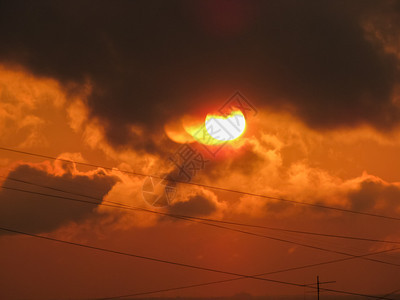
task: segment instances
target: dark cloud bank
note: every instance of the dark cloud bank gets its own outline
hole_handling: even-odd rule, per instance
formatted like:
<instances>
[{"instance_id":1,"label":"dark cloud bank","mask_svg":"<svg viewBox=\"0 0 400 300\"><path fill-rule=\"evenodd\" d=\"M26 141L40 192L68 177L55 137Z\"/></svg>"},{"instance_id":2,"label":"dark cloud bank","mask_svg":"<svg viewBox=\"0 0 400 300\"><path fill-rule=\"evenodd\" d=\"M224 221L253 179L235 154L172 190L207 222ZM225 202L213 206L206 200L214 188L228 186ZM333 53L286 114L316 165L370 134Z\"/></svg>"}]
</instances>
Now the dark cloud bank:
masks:
<instances>
[{"instance_id":1,"label":"dark cloud bank","mask_svg":"<svg viewBox=\"0 0 400 300\"><path fill-rule=\"evenodd\" d=\"M58 228L71 222L79 222L91 216L95 216L94 210L101 200L109 191L116 182L115 178L98 173L92 177L82 176L73 176L69 173L62 176L55 176L31 167L27 165L22 165L10 172L3 186L8 187L78 199L94 202L94 205L67 200L4 189L0 189L0 214L1 226L27 231L31 233L35 233L50 232ZM98 199L88 198L78 196L46 189L40 187L22 183L11 180L10 178L23 178L27 181L41 185L91 196Z\"/></svg>"},{"instance_id":2,"label":"dark cloud bank","mask_svg":"<svg viewBox=\"0 0 400 300\"><path fill-rule=\"evenodd\" d=\"M128 124L140 125L150 132L160 128L165 120L197 105L196 101L218 97L224 99L237 89L250 96L258 107L267 106L277 109L289 109L310 126L317 129L326 129L368 123L381 130L390 129L399 122L399 109L391 103L391 93L397 77L395 56L384 53L379 45L368 40L360 25L362 19L372 15L399 12L399 2L375 1L218 1L0 1L0 59L1 63L22 64L37 75L54 77L62 81L71 92L77 84L90 80L94 89L88 100L92 116L100 117L106 125L108 139L115 145L128 145L151 149L151 143L145 138L136 136L127 129ZM393 23L392 29L396 35L397 25Z\"/></svg>"}]
</instances>

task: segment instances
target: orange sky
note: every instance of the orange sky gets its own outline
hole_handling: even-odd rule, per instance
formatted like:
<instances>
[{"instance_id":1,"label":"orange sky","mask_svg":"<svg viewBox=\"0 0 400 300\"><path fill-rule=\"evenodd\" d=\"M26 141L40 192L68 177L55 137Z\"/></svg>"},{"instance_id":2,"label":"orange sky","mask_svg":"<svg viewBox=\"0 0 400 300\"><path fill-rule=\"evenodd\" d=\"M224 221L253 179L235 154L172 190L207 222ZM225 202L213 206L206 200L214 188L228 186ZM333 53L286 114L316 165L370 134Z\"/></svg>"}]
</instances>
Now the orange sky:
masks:
<instances>
[{"instance_id":1,"label":"orange sky","mask_svg":"<svg viewBox=\"0 0 400 300\"><path fill-rule=\"evenodd\" d=\"M393 137L399 132L383 135L367 127L320 133L306 127L289 115L260 109L257 116L248 120L248 129L242 139L244 144L221 158L214 158L192 181L206 184L308 202L379 213L394 216L398 213L397 196L400 192L395 166L400 163L398 153L400 146ZM159 217L143 212L126 212L113 208L99 206L88 216L73 216L74 210L67 212L58 225L50 221L41 229L33 229L49 214L54 214L58 203L77 209L84 203L64 203L59 199L49 199L30 206L30 211L11 210L11 218L4 219L20 229L30 232L47 233L54 237L172 260L249 274L272 271L305 264L334 259L342 256L223 230ZM58 297L60 293L69 297L95 297L108 296L221 279L220 275L211 274L84 250L22 236L1 236L3 294L5 298ZM168 165L166 156L138 153L133 150L115 150L105 140L100 123L87 118L84 98L77 97L70 103L56 81L38 78L24 71L1 67L2 104L1 108L2 144L14 149L151 174L160 174ZM307 208L249 196L182 185L172 203L193 201L193 196L200 195L215 205L205 217L278 227L393 240L398 240L398 229L395 221ZM313 281L317 273L323 278L339 281L334 288L369 293L378 293L395 287L399 273L396 267L377 263L355 260L350 262L274 275L271 277L301 283ZM99 194L97 182L90 188L72 179L78 176L95 180L96 169L77 165L71 166L57 161L2 151L1 160L1 174L37 183L46 182L40 177L47 176L64 189L91 195ZM229 295L243 291L259 294L303 293L297 288L284 288L279 285L242 280L241 282L175 292L166 295ZM152 209L144 200L140 192L145 178L109 171L102 171L119 181L107 188L103 199ZM261 233L355 254L383 249L381 244L312 237L261 230L255 230ZM8 190L8 197L18 197L23 207L26 201L38 201ZM204 216L189 205L176 213ZM375 256L388 262L397 262L395 253ZM31 186L9 182L11 186L31 190ZM48 101L48 97L57 97L58 102ZM32 216L23 222L26 213ZM71 284L67 288L64 284L65 280ZM25 288L17 292L22 284Z\"/></svg>"},{"instance_id":2,"label":"orange sky","mask_svg":"<svg viewBox=\"0 0 400 300\"><path fill-rule=\"evenodd\" d=\"M373 92L358 102L360 112L345 101L332 108L332 115L319 110L313 115L312 104L292 95L304 93L306 84L299 79L287 95L272 91L266 95L257 84L233 78L222 78L218 87L219 70L210 75L215 85L190 96L192 85L182 88L182 100L138 101L139 107L114 107L133 100L129 98L109 100L105 107L102 99L120 83L101 86L107 80L96 73L70 79L55 72L40 71L22 59L15 60L0 53L0 148L7 148L50 157L39 157L0 149L0 184L6 187L64 196L63 192L13 181L17 179L89 196L94 205L0 188L0 226L29 233L171 261L242 274L259 274L347 257L333 251L360 255L392 248L397 244L351 240L229 225L225 226L271 237L265 238L141 211L132 211L101 205L112 202L166 213L200 217L295 230L400 242L399 216L400 212L400 130L398 120L388 112L398 109L398 83L394 83L387 104L373 106ZM90 299L122 295L225 279L234 277L117 255L0 231L0 299ZM329 288L358 293L383 295L398 288L400 250L370 256L381 262L356 259L265 276L266 278L302 284L314 282L317 275L324 281L336 280ZM201 125L207 113L215 113L236 90L242 92L258 112L246 115L246 132L235 141L227 143L216 156L210 156L185 128L194 122ZM160 176L177 174L169 159L186 140L209 161L190 181L201 186L178 183L175 195L167 207L157 208L145 201L142 190L147 176L137 176L128 172ZM305 289L249 279L155 294L155 296L228 296L243 292L255 295L303 295ZM217 40L241 36L252 23L247 15L258 16L252 9L245 6L229 7L226 19L217 21L205 12L213 8L207 4L198 8L200 28ZM359 23L365 38L370 44L379 44L383 54L399 58L398 46L382 22L388 8L384 6L377 16L368 9ZM388 216L393 219L354 214L209 188L208 185L324 206ZM119 48L108 40L107 46L116 68L124 68L117 61ZM327 249L332 252L306 248L299 243ZM85 163L93 165L71 164L51 157ZM364 111L372 111L379 108L375 117ZM235 22L229 20L239 15L243 18ZM73 198L89 199L78 195L66 195ZM208 18L215 21L201 26ZM367 76L363 79L369 85Z\"/></svg>"}]
</instances>

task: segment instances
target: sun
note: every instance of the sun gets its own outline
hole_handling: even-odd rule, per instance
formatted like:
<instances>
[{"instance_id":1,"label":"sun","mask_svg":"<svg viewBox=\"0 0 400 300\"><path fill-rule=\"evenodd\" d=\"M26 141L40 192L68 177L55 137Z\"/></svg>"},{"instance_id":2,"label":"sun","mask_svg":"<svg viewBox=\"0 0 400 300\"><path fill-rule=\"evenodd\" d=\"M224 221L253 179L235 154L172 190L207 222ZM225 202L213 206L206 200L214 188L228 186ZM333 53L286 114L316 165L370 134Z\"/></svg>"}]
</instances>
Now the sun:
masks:
<instances>
[{"instance_id":1,"label":"sun","mask_svg":"<svg viewBox=\"0 0 400 300\"><path fill-rule=\"evenodd\" d=\"M232 111L229 115L225 116L209 114L206 116L205 123L205 127L209 135L214 139L222 142L234 140L240 137L244 132L246 128L246 122L243 113L239 110L236 111Z\"/></svg>"},{"instance_id":2,"label":"sun","mask_svg":"<svg viewBox=\"0 0 400 300\"><path fill-rule=\"evenodd\" d=\"M241 145L240 138L246 130L246 120L244 115L241 110L232 110L229 114L209 113L205 116L199 117L195 115L186 115L178 120L172 120L164 126L165 132L170 139L178 143L195 142L211 146L213 145L217 146L228 142L235 147Z\"/></svg>"},{"instance_id":3,"label":"sun","mask_svg":"<svg viewBox=\"0 0 400 300\"><path fill-rule=\"evenodd\" d=\"M234 110L228 115L208 114L203 122L197 125L191 127L185 128L190 135L198 142L206 145L215 146L228 142L233 145L235 141L245 132L246 127L246 123L245 118L243 114L240 110Z\"/></svg>"}]
</instances>

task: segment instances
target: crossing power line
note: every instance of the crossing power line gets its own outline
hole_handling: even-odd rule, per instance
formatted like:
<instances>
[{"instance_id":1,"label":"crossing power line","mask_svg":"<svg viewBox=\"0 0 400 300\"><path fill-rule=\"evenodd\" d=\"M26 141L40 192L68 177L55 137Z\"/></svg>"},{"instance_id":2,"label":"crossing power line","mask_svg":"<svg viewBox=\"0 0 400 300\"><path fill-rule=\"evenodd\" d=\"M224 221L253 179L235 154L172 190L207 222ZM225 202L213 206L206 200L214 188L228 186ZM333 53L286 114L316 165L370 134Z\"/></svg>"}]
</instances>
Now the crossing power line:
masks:
<instances>
[{"instance_id":1,"label":"crossing power line","mask_svg":"<svg viewBox=\"0 0 400 300\"><path fill-rule=\"evenodd\" d=\"M28 236L36 238L50 241L74 246L98 251L113 254L134 258L151 261L185 268L204 271L221 274L252 279L257 280L274 283L290 286L300 287L304 287L304 284L266 278L243 274L235 272L227 271L206 267L184 263L153 257L147 256L115 250L74 242L26 232L5 227L0 226L0 230L12 233L17 234ZM320 289L325 291L349 295L361 296L375 299L379 299L394 300L389 298L385 297L370 295L365 294L334 289L320 288Z\"/></svg>"},{"instance_id":2,"label":"crossing power line","mask_svg":"<svg viewBox=\"0 0 400 300\"><path fill-rule=\"evenodd\" d=\"M169 180L177 183L187 185L197 186L219 191L234 193L250 196L273 200L306 206L317 208L337 211L347 213L379 218L391 220L396 221L400 221L400 217L397 217L379 214L366 212L331 206L307 202L305 202L279 197L270 196L262 194L243 191L227 188L214 186L193 182L188 182L177 180ZM143 177L151 177L159 179L164 179L162 176L146 174L144 173L125 170L118 169L100 165L64 159L51 156L45 155L24 151L14 149L5 147L0 147L0 150L6 151L53 160L56 160L68 163L73 163L79 165L98 168L102 168L106 170L114 171L118 171L122 173Z\"/></svg>"},{"instance_id":3,"label":"crossing power line","mask_svg":"<svg viewBox=\"0 0 400 300\"><path fill-rule=\"evenodd\" d=\"M211 219L169 214L157 211L148 210L143 208L133 207L117 202L110 202L118 207L116 208L125 209L131 209L150 212L169 216L182 219L193 219L199 221L206 221L220 223L257 228L261 228L282 231L296 233L307 234L339 238L343 238L361 240L375 242L380 242L397 244L400 242L365 238L327 234L303 231L293 230L257 225L248 224L237 222L228 221ZM357 258L367 257L366 256L397 250L400 248L387 249L388 250L371 253L363 255L353 255L350 257L326 262L308 265L300 267L290 268L285 270L292 270L319 265L337 262ZM39 185L34 183L19 179L6 177L7 179L27 184L31 184L61 192L72 194L88 198L92 198L94 200L101 201L102 199L83 194L76 193L43 185ZM172 290L187 288L191 287L207 285L237 280L250 277L240 277L238 278L192 285L188 286L172 288ZM380 297L354 293L349 293L353 295L357 295L379 299L388 299L387 296ZM46 196L60 198L60 196L33 192L33 193L44 195ZM157 292L156 290L134 295L143 295ZM279 271L264 273L263 275L276 273L284 271L283 269ZM20 189L14 189L14 190L32 193L32 191L28 191ZM75 201L83 202L79 199L73 199ZM99 203L90 202L92 204L99 205ZM69 198L70 200L73 198L65 197L61 197L65 199ZM6 189L12 189L14 188L4 187ZM230 230L231 228L221 227ZM106 203L100 203L100 205L104 205ZM157 291L166 291L166 289ZM122 298L126 296L118 296ZM259 274L255 276L262 276ZM83 201L87 203L89 202Z\"/></svg>"},{"instance_id":4,"label":"crossing power line","mask_svg":"<svg viewBox=\"0 0 400 300\"><path fill-rule=\"evenodd\" d=\"M323 233L317 232L296 230L262 225L251 224L240 222L223 220L217 219L175 214L167 213L163 212L125 204L118 202L107 200L103 200L102 198L91 196L89 195L52 187L47 185L40 184L29 181L11 177L5 176L0 176L0 177L16 182L22 183L55 191L91 199L101 202L105 202L118 205L124 207L141 211L149 213L159 214L164 216L184 218L188 218L197 220L230 225L253 228L262 229L292 233L333 238L354 240L361 241L374 242L392 244L399 244L400 246L400 241L385 240L370 238L353 236Z\"/></svg>"},{"instance_id":5,"label":"crossing power line","mask_svg":"<svg viewBox=\"0 0 400 300\"><path fill-rule=\"evenodd\" d=\"M160 211L155 213L164 215L178 219L201 224L213 227L240 233L248 235L253 236L259 237L271 240L282 242L320 251L338 254L352 257L356 257L358 256L347 252L339 251L326 248L303 243L281 238L273 237L268 235L251 232L225 226L219 224L211 223L203 221L177 215L161 213ZM61 199L64 200L77 202L84 203L92 205L99 205L121 209L137 211L141 209L127 207L114 204L102 203L98 203L86 200L44 193L15 188L3 186L1 188L5 189L37 195ZM389 262L367 257L361 257L362 259L383 264L394 266L400 266L400 264Z\"/></svg>"},{"instance_id":6,"label":"crossing power line","mask_svg":"<svg viewBox=\"0 0 400 300\"><path fill-rule=\"evenodd\" d=\"M333 260L317 263L305 265L297 267L283 269L281 270L258 274L255 276L262 276L290 271L303 269L313 267L345 261L380 254L387 253L393 251L399 250L400 247L393 248L369 253L361 255L356 255L349 257ZM221 283L233 281L243 279L243 276L238 278L224 280L208 282L204 283L185 286L175 287L174 288L151 291L133 294L114 297L112 298L119 298L131 296L135 296L151 294L168 291L184 289L195 287ZM42 187L48 187L23 180L18 179L17 181L22 183L31 184ZM61 189L51 188L52 189L60 192L69 193L75 194L76 193ZM82 196L94 199L95 200L101 200L101 199L87 195L81 194L76 194ZM38 194L51 197L60 198L60 196L40 193ZM119 202L112 202L119 207L123 209L127 207L119 206ZM19 190L24 192L33 193L30 191ZM61 198L66 199L72 200L71 198L65 197ZM73 200L81 202L81 199L75 199ZM155 211L150 211L148 212L159 213ZM98 203L88 202L91 204L96 204ZM33 191L34 195L39 193L34 192ZM190 218L189 216L185 216L183 217ZM8 186L3 188L8 189ZM87 200L83 202L88 203ZM142 208L137 208L140 210ZM178 216L181 218L182 216Z\"/></svg>"},{"instance_id":7,"label":"crossing power line","mask_svg":"<svg viewBox=\"0 0 400 300\"><path fill-rule=\"evenodd\" d=\"M162 289L158 289L142 292L133 293L115 296L109 297L96 298L95 300L106 300L123 298L139 296L143 296L160 293L193 288L206 286L225 283L241 280L246 278L241 277L237 277L237 278L221 280L205 282L196 284L186 285L179 286ZM349 257L345 258L337 259L318 263L304 265L302 266L288 268L262 273L252 275L254 276L264 276L282 273L315 267L330 264L351 260L355 259L355 257ZM393 248L374 252L370 252L357 257L364 257L378 254L385 253L400 249L400 248ZM398 291L396 291L391 293L382 297L388 297ZM304 287L308 285L304 285Z\"/></svg>"}]
</instances>

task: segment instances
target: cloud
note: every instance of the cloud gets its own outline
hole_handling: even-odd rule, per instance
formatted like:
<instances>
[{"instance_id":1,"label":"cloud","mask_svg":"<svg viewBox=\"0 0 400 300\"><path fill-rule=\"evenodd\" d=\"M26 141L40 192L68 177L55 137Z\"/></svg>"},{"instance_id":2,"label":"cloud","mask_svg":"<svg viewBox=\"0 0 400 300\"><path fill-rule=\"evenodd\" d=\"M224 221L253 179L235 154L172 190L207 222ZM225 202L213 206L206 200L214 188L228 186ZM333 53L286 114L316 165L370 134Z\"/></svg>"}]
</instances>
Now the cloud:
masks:
<instances>
[{"instance_id":1,"label":"cloud","mask_svg":"<svg viewBox=\"0 0 400 300\"><path fill-rule=\"evenodd\" d=\"M78 223L83 221L88 218L95 216L95 208L102 202L102 198L107 194L116 182L116 178L112 176L107 175L100 170L85 174L78 174L65 169L63 174L57 174L53 172L51 166L43 164L39 166L35 166L27 164L21 164L9 173L2 186L22 189L31 191L81 199L93 202L97 205L81 203L49 197L20 192L4 189L0 189L0 213L1 225L7 227L20 230L25 230L31 233L35 233L50 232L62 226L72 223ZM87 199L87 198L46 189L13 181L12 178L24 180L38 184L43 185L87 195L95 198Z\"/></svg>"},{"instance_id":2,"label":"cloud","mask_svg":"<svg viewBox=\"0 0 400 300\"><path fill-rule=\"evenodd\" d=\"M390 2L356 1L309 1L305 3L294 1L269 2L237 1L169 1L114 1L111 6L106 0L97 2L83 1L79 3L40 1L33 5L21 1L3 2L0 8L0 61L9 64L21 64L38 75L58 79L69 94L74 94L79 86L91 85L91 92L87 99L89 117L101 120L107 140L114 146L128 146L153 152L159 151L157 138L166 122L210 101L223 101L235 90L239 89L249 96L257 106L289 111L313 128L322 129L369 124L381 130L389 130L399 122L399 108L392 103L392 91L397 79L396 57L367 38L363 25L366 18L373 23L373 12L384 6L391 6ZM140 131L132 130L132 126L139 127ZM379 10L381 16L388 10ZM392 10L391 15L399 11Z\"/></svg>"},{"instance_id":3,"label":"cloud","mask_svg":"<svg viewBox=\"0 0 400 300\"><path fill-rule=\"evenodd\" d=\"M381 211L385 212L390 215L397 211L399 211L400 207L400 188L398 184L392 184L386 183L381 180L366 179L360 183L357 189L350 191L348 196L352 209L363 211Z\"/></svg>"},{"instance_id":4,"label":"cloud","mask_svg":"<svg viewBox=\"0 0 400 300\"><path fill-rule=\"evenodd\" d=\"M65 102L65 96L59 85L55 80L40 78L36 77L21 69L6 68L0 64L0 132L1 130L0 143L22 147L44 146L49 144L49 138L42 134L43 130L48 127L53 120L46 114L50 112L54 114ZM41 111L40 108L45 106L47 111Z\"/></svg>"},{"instance_id":5,"label":"cloud","mask_svg":"<svg viewBox=\"0 0 400 300\"><path fill-rule=\"evenodd\" d=\"M200 216L206 216L211 214L217 210L217 205L211 200L205 197L200 195L196 195L183 202L177 202L168 207L169 212L175 214L179 215Z\"/></svg>"}]
</instances>

